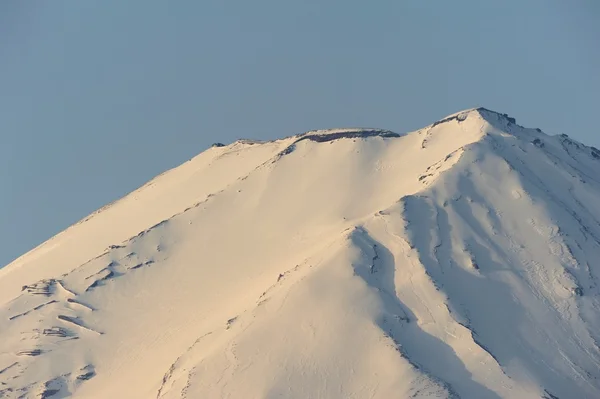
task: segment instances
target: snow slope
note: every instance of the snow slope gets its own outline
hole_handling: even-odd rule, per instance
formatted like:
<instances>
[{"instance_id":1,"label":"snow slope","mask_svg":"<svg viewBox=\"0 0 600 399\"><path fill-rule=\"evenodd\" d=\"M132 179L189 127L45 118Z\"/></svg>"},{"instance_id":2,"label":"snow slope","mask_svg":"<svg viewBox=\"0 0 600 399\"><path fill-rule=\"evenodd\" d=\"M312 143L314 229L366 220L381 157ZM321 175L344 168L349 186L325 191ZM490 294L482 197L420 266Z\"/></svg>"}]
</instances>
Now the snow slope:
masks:
<instances>
[{"instance_id":1,"label":"snow slope","mask_svg":"<svg viewBox=\"0 0 600 399\"><path fill-rule=\"evenodd\" d=\"M314 131L272 142L243 141L210 149L64 231L0 271L0 398L523 398L600 398L600 264L600 152L563 136L549 136L538 130L522 128L511 118L482 108L457 113L407 136L376 129L343 129Z\"/></svg>"}]
</instances>

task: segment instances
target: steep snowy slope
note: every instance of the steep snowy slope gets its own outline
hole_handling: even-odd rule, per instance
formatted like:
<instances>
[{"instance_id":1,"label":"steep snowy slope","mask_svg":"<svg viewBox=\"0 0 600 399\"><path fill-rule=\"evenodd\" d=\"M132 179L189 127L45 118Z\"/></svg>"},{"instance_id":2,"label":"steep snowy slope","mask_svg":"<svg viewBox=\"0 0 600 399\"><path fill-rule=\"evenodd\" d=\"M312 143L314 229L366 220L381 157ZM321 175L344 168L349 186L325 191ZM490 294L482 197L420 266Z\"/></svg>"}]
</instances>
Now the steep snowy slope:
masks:
<instances>
[{"instance_id":1,"label":"steep snowy slope","mask_svg":"<svg viewBox=\"0 0 600 399\"><path fill-rule=\"evenodd\" d=\"M483 109L461 112L407 136L374 129L343 129L312 132L267 143L240 142L211 149L74 226L0 270L0 397L85 398L551 398L600 398L600 286L600 152L563 136L551 137L539 131L518 126L512 118Z\"/></svg>"},{"instance_id":2,"label":"steep snowy slope","mask_svg":"<svg viewBox=\"0 0 600 399\"><path fill-rule=\"evenodd\" d=\"M228 147L213 147L186 163L157 177L139 189L120 200L103 208L16 260L8 267L0 269L0 303L14 296L23 284L27 283L32 269L37 267L28 264L44 264L36 270L38 278L48 278L69 271L103 251L110 245L127 239L143 230L172 216L222 190L277 154L285 143L281 142L272 142L256 145L251 142L239 141ZM21 273L14 272L21 267L27 268ZM37 259L43 256L43 261Z\"/></svg>"}]
</instances>

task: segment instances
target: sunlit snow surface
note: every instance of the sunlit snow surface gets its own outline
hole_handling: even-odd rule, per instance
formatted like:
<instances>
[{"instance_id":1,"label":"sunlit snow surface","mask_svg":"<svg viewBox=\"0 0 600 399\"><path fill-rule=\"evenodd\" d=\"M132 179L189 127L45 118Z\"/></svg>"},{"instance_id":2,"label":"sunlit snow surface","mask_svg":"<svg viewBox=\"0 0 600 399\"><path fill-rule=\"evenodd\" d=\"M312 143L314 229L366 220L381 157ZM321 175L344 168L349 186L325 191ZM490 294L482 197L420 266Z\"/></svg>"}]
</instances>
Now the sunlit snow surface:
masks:
<instances>
[{"instance_id":1,"label":"sunlit snow surface","mask_svg":"<svg viewBox=\"0 0 600 399\"><path fill-rule=\"evenodd\" d=\"M600 295L600 152L563 136L551 137L537 130L523 128L507 116L483 109L460 112L407 136L377 129L341 129L311 132L272 142L239 141L227 146L213 147L77 224L0 270L0 398L468 398L600 398Z\"/></svg>"}]
</instances>

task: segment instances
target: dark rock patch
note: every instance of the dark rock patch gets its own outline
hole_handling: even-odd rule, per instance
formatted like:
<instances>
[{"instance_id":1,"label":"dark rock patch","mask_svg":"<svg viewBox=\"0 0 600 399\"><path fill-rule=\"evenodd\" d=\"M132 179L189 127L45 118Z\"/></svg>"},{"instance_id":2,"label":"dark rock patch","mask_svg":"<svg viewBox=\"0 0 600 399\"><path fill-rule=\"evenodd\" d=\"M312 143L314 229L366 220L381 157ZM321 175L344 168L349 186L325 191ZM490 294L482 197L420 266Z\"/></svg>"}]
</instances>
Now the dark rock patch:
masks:
<instances>
[{"instance_id":1,"label":"dark rock patch","mask_svg":"<svg viewBox=\"0 0 600 399\"><path fill-rule=\"evenodd\" d=\"M40 349L34 349L32 350L23 350L16 353L17 356L29 356L33 357L41 355L44 352Z\"/></svg>"},{"instance_id":2,"label":"dark rock patch","mask_svg":"<svg viewBox=\"0 0 600 399\"><path fill-rule=\"evenodd\" d=\"M50 296L53 292L53 288L56 284L56 280L52 279L47 280L42 280L35 283L28 285L24 285L21 290L34 295L39 295Z\"/></svg>"},{"instance_id":3,"label":"dark rock patch","mask_svg":"<svg viewBox=\"0 0 600 399\"><path fill-rule=\"evenodd\" d=\"M74 334L73 333L66 329L61 327L51 327L49 328L43 329L42 334L48 336L59 337L63 338L72 336Z\"/></svg>"}]
</instances>

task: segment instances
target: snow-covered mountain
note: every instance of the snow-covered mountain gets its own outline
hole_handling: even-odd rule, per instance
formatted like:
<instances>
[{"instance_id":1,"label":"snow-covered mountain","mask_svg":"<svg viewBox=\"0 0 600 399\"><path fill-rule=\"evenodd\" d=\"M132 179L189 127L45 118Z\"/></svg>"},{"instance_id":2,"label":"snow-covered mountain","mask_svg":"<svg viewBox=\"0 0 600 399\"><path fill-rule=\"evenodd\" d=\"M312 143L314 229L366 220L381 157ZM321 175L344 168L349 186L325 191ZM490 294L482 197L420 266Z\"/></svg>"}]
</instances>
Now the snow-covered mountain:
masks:
<instances>
[{"instance_id":1,"label":"snow-covered mountain","mask_svg":"<svg viewBox=\"0 0 600 399\"><path fill-rule=\"evenodd\" d=\"M271 142L239 141L227 146L217 145L76 224L0 270L0 398L414 398L600 398L600 152L564 136L549 136L536 129L522 128L511 117L481 108L458 113L406 136L375 129L345 129L314 131Z\"/></svg>"}]
</instances>

